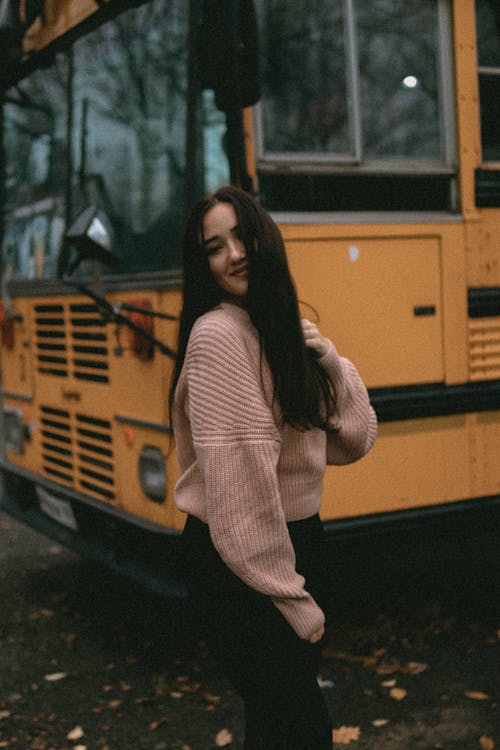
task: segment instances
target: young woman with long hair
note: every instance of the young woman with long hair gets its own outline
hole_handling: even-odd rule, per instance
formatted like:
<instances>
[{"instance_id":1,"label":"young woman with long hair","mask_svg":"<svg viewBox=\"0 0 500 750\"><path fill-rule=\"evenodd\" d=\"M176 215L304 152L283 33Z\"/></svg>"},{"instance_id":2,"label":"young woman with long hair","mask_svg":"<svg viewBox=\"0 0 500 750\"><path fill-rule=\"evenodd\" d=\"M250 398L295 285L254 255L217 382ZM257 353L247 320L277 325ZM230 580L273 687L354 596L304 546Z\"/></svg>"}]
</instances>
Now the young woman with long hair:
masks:
<instances>
[{"instance_id":1,"label":"young woman with long hair","mask_svg":"<svg viewBox=\"0 0 500 750\"><path fill-rule=\"evenodd\" d=\"M377 422L366 389L352 363L341 357L313 322L302 320L280 230L256 199L236 187L226 186L196 203L188 220L183 245L184 287L177 360L169 398L180 472L175 491L176 505L188 514L185 530L186 582L201 621L208 644L243 699L246 719L245 750L331 750L331 722L317 679L317 645L324 633L321 554L322 530L319 513L325 464L346 464L365 456L376 438Z\"/></svg>"}]
</instances>

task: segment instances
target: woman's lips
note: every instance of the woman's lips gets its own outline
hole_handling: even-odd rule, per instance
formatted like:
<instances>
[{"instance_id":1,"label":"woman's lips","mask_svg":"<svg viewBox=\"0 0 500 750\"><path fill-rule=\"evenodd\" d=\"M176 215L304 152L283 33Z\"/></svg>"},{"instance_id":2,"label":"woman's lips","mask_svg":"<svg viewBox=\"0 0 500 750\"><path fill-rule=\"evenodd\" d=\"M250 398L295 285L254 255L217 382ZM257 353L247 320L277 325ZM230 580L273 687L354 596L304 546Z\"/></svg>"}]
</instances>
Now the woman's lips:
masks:
<instances>
[{"instance_id":1,"label":"woman's lips","mask_svg":"<svg viewBox=\"0 0 500 750\"><path fill-rule=\"evenodd\" d=\"M244 277L248 275L248 268L249 267L245 266L235 270L230 274L231 276Z\"/></svg>"}]
</instances>

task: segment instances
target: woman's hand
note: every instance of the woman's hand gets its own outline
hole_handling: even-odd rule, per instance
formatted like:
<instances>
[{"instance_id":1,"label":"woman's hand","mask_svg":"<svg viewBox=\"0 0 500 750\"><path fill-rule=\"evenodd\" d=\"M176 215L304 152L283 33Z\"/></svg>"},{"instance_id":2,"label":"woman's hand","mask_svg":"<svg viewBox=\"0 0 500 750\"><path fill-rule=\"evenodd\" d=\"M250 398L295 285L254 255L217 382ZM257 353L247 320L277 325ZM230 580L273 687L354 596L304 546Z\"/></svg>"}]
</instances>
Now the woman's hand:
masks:
<instances>
[{"instance_id":1,"label":"woman's hand","mask_svg":"<svg viewBox=\"0 0 500 750\"><path fill-rule=\"evenodd\" d=\"M329 340L323 336L316 325L307 319L302 319L302 328L306 347L313 349L317 357L321 357L325 355L329 348Z\"/></svg>"},{"instance_id":2,"label":"woman's hand","mask_svg":"<svg viewBox=\"0 0 500 750\"><path fill-rule=\"evenodd\" d=\"M316 631L309 637L308 642L312 644L316 643L321 640L324 634L325 630L323 626L321 628Z\"/></svg>"}]
</instances>

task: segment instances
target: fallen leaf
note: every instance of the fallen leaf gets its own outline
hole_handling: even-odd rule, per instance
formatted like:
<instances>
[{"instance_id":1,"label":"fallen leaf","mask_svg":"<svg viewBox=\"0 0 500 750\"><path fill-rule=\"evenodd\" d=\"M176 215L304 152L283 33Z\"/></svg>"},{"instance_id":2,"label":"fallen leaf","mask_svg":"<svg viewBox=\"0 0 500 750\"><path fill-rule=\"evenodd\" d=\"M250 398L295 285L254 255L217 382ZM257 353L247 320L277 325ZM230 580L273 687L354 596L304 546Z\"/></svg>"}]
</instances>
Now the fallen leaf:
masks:
<instances>
[{"instance_id":1,"label":"fallen leaf","mask_svg":"<svg viewBox=\"0 0 500 750\"><path fill-rule=\"evenodd\" d=\"M350 744L350 742L357 741L360 736L360 727L342 726L341 727L332 731L332 742L338 744Z\"/></svg>"},{"instance_id":2,"label":"fallen leaf","mask_svg":"<svg viewBox=\"0 0 500 750\"><path fill-rule=\"evenodd\" d=\"M206 692L202 693L202 698L205 702L210 703L216 703L220 701L220 696Z\"/></svg>"},{"instance_id":3,"label":"fallen leaf","mask_svg":"<svg viewBox=\"0 0 500 750\"><path fill-rule=\"evenodd\" d=\"M394 674L400 671L401 669L400 665L395 663L381 662L377 668L376 673L380 675L389 675Z\"/></svg>"},{"instance_id":4,"label":"fallen leaf","mask_svg":"<svg viewBox=\"0 0 500 750\"><path fill-rule=\"evenodd\" d=\"M494 750L495 746L494 740L490 737L483 735L482 737L481 735L479 742L481 750Z\"/></svg>"},{"instance_id":5,"label":"fallen leaf","mask_svg":"<svg viewBox=\"0 0 500 750\"><path fill-rule=\"evenodd\" d=\"M80 745L73 746L75 747L71 750L87 750L87 746L78 744Z\"/></svg>"},{"instance_id":6,"label":"fallen leaf","mask_svg":"<svg viewBox=\"0 0 500 750\"><path fill-rule=\"evenodd\" d=\"M403 667L401 671L405 672L405 673L413 675L419 674L429 669L429 665L425 663L415 662L410 662Z\"/></svg>"},{"instance_id":7,"label":"fallen leaf","mask_svg":"<svg viewBox=\"0 0 500 750\"><path fill-rule=\"evenodd\" d=\"M390 696L395 700L400 701L404 699L407 695L407 691L406 690L402 688L395 687L390 690Z\"/></svg>"},{"instance_id":8,"label":"fallen leaf","mask_svg":"<svg viewBox=\"0 0 500 750\"><path fill-rule=\"evenodd\" d=\"M382 727L388 724L389 723L389 719L376 719L371 722L373 726L378 727Z\"/></svg>"},{"instance_id":9,"label":"fallen leaf","mask_svg":"<svg viewBox=\"0 0 500 750\"><path fill-rule=\"evenodd\" d=\"M77 724L66 736L68 740L76 740L80 739L84 736L84 732L82 727L78 725Z\"/></svg>"},{"instance_id":10,"label":"fallen leaf","mask_svg":"<svg viewBox=\"0 0 500 750\"><path fill-rule=\"evenodd\" d=\"M36 611L29 614L28 617L29 620L35 620L44 618L48 619L52 618L55 614L53 611L45 608Z\"/></svg>"},{"instance_id":11,"label":"fallen leaf","mask_svg":"<svg viewBox=\"0 0 500 750\"><path fill-rule=\"evenodd\" d=\"M489 700L490 696L487 694L483 692L479 691L465 691L464 695L469 698L475 700Z\"/></svg>"},{"instance_id":12,"label":"fallen leaf","mask_svg":"<svg viewBox=\"0 0 500 750\"><path fill-rule=\"evenodd\" d=\"M112 709L116 709L117 708L121 705L122 701L117 699L116 699L108 702L108 707Z\"/></svg>"},{"instance_id":13,"label":"fallen leaf","mask_svg":"<svg viewBox=\"0 0 500 750\"><path fill-rule=\"evenodd\" d=\"M161 726L166 723L168 723L168 718L166 717L160 717L159 719L150 723L149 726L150 731L154 731L158 729Z\"/></svg>"},{"instance_id":14,"label":"fallen leaf","mask_svg":"<svg viewBox=\"0 0 500 750\"><path fill-rule=\"evenodd\" d=\"M217 747L225 747L233 743L233 736L231 732L226 729L221 729L217 734L215 738L215 743Z\"/></svg>"},{"instance_id":15,"label":"fallen leaf","mask_svg":"<svg viewBox=\"0 0 500 750\"><path fill-rule=\"evenodd\" d=\"M2 710L1 712L0 710L0 719L2 719L6 718L10 716L10 711L6 710Z\"/></svg>"},{"instance_id":16,"label":"fallen leaf","mask_svg":"<svg viewBox=\"0 0 500 750\"><path fill-rule=\"evenodd\" d=\"M392 687L396 686L396 679L392 679L390 680L386 680L381 683L383 687Z\"/></svg>"},{"instance_id":17,"label":"fallen leaf","mask_svg":"<svg viewBox=\"0 0 500 750\"><path fill-rule=\"evenodd\" d=\"M38 737L31 743L30 748L29 750L47 750L47 745L46 741L39 737Z\"/></svg>"},{"instance_id":18,"label":"fallen leaf","mask_svg":"<svg viewBox=\"0 0 500 750\"><path fill-rule=\"evenodd\" d=\"M172 698L179 699L183 697L183 693L178 691L174 691L170 693L170 695Z\"/></svg>"},{"instance_id":19,"label":"fallen leaf","mask_svg":"<svg viewBox=\"0 0 500 750\"><path fill-rule=\"evenodd\" d=\"M67 673L62 672L58 672L56 673L48 674L44 676L44 679L49 682L53 682L61 680L67 677Z\"/></svg>"}]
</instances>

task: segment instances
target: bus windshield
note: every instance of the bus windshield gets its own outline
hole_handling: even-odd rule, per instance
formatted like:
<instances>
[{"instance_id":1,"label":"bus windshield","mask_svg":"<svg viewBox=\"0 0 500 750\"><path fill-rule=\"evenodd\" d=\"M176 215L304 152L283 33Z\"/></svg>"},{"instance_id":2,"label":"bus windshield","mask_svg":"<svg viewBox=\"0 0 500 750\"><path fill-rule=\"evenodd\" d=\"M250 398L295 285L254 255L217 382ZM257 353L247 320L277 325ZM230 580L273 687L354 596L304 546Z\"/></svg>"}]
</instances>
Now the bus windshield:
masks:
<instances>
[{"instance_id":1,"label":"bus windshield","mask_svg":"<svg viewBox=\"0 0 500 750\"><path fill-rule=\"evenodd\" d=\"M72 48L58 54L48 68L36 71L7 91L5 101L6 227L3 246L4 267L8 268L10 278L29 279L53 278L65 224L87 206L94 206L109 220L115 253L120 261L118 273L129 274L177 269L179 262L179 243L186 191L186 143L188 123L189 16L184 0L156 0L126 11L76 41ZM203 130L201 141L209 144L210 154L205 160L206 175L201 187L207 189L228 179L222 148L224 120L205 93L199 104L198 120Z\"/></svg>"}]
</instances>

